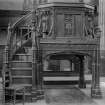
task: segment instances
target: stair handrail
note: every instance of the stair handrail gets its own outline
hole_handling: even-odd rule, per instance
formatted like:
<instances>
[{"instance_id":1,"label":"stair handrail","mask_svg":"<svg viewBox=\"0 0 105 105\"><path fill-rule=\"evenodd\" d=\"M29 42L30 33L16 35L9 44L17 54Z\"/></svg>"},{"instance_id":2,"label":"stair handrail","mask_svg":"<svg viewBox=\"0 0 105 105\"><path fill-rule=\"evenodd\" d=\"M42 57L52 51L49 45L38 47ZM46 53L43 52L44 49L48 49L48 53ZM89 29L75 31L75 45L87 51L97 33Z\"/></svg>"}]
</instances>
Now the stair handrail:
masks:
<instances>
[{"instance_id":1,"label":"stair handrail","mask_svg":"<svg viewBox=\"0 0 105 105\"><path fill-rule=\"evenodd\" d=\"M31 17L32 11L29 12L29 13L25 15L18 19L15 23L11 25L11 28L14 29L24 20L28 18L30 15Z\"/></svg>"},{"instance_id":2,"label":"stair handrail","mask_svg":"<svg viewBox=\"0 0 105 105\"><path fill-rule=\"evenodd\" d=\"M8 32L7 39L7 43L4 50L3 57L3 68L2 72L3 76L3 81L5 81L5 74L7 70L10 74L11 72L10 67L11 69L11 63L12 57L14 53L17 49L15 49L15 51L12 49L16 48L18 42L22 40L23 40L27 35L29 40L30 37L29 36L31 32L30 30L28 33L24 34L22 38L19 40L15 42L17 43L13 44L13 30L10 25L9 23L8 28ZM13 83L12 82L12 80L10 80L9 84ZM3 84L4 86L3 87L5 88L5 83ZM20 48L22 46L21 44Z\"/></svg>"},{"instance_id":3,"label":"stair handrail","mask_svg":"<svg viewBox=\"0 0 105 105\"><path fill-rule=\"evenodd\" d=\"M8 25L8 29L7 42L6 46L8 46L8 50L9 48L8 53L9 53L8 58L11 58L13 54L12 55L13 50L12 52L14 44L13 43L13 38L14 36L13 35L15 31L16 27L18 27L18 26L21 22L25 20L29 17L31 16L32 12L31 10L29 13L23 16L19 19L13 24L12 25L10 24ZM24 36L24 35L23 34L23 36ZM23 40L23 37L22 38ZM16 43L15 44L16 46Z\"/></svg>"},{"instance_id":4,"label":"stair handrail","mask_svg":"<svg viewBox=\"0 0 105 105\"><path fill-rule=\"evenodd\" d=\"M23 35L21 39L16 42L14 46L17 45L18 42L22 41L22 39L23 39L27 36L29 36L32 31L29 31L29 32Z\"/></svg>"},{"instance_id":5,"label":"stair handrail","mask_svg":"<svg viewBox=\"0 0 105 105\"><path fill-rule=\"evenodd\" d=\"M13 53L14 55L13 48L15 48L16 47L18 42L22 40L28 35L28 39L29 37L29 36L31 32L32 31L30 31L24 35L23 36L19 41L16 41L13 45L14 32L15 34L16 29L20 23L29 17L30 17L32 12L29 12L29 13L25 15L19 19L13 24L10 24L9 22L8 26L7 41L4 51L3 56L3 68L2 72L3 76L3 80L5 81L5 74L7 70L10 74L11 72L11 64ZM11 81L8 83L10 84L13 82ZM3 87L5 88L5 82Z\"/></svg>"},{"instance_id":6,"label":"stair handrail","mask_svg":"<svg viewBox=\"0 0 105 105\"><path fill-rule=\"evenodd\" d=\"M22 38L17 41L15 42L17 43L13 44L12 49L12 53L11 57L14 53L15 55L16 50L21 47L23 47L21 46L25 43L21 42L26 38L24 37L28 36L26 40L27 40L31 39L30 35L32 31L29 31L29 32L25 34L21 37ZM20 45L17 44L20 42Z\"/></svg>"}]
</instances>

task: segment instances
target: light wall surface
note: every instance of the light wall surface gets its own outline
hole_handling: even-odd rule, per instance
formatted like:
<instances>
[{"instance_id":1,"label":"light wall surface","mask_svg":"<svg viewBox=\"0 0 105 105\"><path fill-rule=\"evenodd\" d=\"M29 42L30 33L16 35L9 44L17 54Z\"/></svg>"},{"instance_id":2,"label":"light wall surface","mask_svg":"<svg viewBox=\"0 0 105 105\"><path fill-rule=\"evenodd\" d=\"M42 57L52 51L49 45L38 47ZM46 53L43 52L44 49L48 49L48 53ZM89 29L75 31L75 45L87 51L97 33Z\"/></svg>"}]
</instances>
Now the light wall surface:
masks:
<instances>
[{"instance_id":1,"label":"light wall surface","mask_svg":"<svg viewBox=\"0 0 105 105\"><path fill-rule=\"evenodd\" d=\"M104 58L105 57L105 53L104 55L105 51L105 0L99 0L99 23L101 30L101 37L100 44L101 54Z\"/></svg>"},{"instance_id":2,"label":"light wall surface","mask_svg":"<svg viewBox=\"0 0 105 105\"><path fill-rule=\"evenodd\" d=\"M0 10L22 10L23 8L23 1L25 0L0 0Z\"/></svg>"}]
</instances>

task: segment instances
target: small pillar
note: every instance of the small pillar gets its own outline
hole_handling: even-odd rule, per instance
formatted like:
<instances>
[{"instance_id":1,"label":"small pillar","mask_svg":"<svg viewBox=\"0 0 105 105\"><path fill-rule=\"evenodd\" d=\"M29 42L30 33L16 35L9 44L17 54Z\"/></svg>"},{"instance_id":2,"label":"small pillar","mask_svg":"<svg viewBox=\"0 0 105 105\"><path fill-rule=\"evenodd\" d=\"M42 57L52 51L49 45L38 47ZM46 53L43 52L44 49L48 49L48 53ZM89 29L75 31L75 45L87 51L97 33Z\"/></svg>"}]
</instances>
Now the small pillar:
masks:
<instances>
[{"instance_id":1,"label":"small pillar","mask_svg":"<svg viewBox=\"0 0 105 105\"><path fill-rule=\"evenodd\" d=\"M80 73L79 78L79 88L86 88L86 84L84 74L84 57L80 57L80 59L79 66L80 64L79 69L79 75Z\"/></svg>"},{"instance_id":2,"label":"small pillar","mask_svg":"<svg viewBox=\"0 0 105 105\"><path fill-rule=\"evenodd\" d=\"M94 48L93 52L93 56L92 69L92 82L91 93L91 97L96 98L102 98L102 96L100 86L100 71L99 73L100 67L100 38L101 32L99 27L96 27L95 38L97 42Z\"/></svg>"},{"instance_id":3,"label":"small pillar","mask_svg":"<svg viewBox=\"0 0 105 105\"><path fill-rule=\"evenodd\" d=\"M37 101L37 62L36 55L37 57L36 53L37 55L37 49L35 39L36 41L36 36L35 27L33 24L32 31L32 101Z\"/></svg>"},{"instance_id":4,"label":"small pillar","mask_svg":"<svg viewBox=\"0 0 105 105\"><path fill-rule=\"evenodd\" d=\"M92 83L91 92L91 96L94 98L101 98L102 96L101 95L100 82L100 78L99 65L100 67L99 60L99 54L97 49L95 52L95 56L93 57L92 70Z\"/></svg>"},{"instance_id":5,"label":"small pillar","mask_svg":"<svg viewBox=\"0 0 105 105\"><path fill-rule=\"evenodd\" d=\"M38 55L37 68L38 71L37 74L38 79L37 77L38 83L38 85L37 90L38 88L37 93L38 91L37 99L39 100L44 98L44 94L43 85L43 77L42 72L43 74L43 69L42 56L42 52L41 54L42 51L40 47L39 46Z\"/></svg>"}]
</instances>

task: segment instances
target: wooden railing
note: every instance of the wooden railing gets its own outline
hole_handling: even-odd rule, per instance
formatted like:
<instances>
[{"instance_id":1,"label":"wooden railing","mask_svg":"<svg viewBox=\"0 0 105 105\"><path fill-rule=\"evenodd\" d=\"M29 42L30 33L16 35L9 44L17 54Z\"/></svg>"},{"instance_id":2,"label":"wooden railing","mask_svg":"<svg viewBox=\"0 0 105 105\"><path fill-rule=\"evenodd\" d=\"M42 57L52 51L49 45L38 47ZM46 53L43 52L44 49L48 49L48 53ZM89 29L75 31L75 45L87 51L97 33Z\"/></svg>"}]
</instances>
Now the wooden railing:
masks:
<instances>
[{"instance_id":1,"label":"wooden railing","mask_svg":"<svg viewBox=\"0 0 105 105\"><path fill-rule=\"evenodd\" d=\"M19 19L13 24L12 24L11 28L13 29L14 27L14 29L18 26L20 25L18 24L22 24L21 23L32 15L32 12L29 12L29 13L23 16Z\"/></svg>"},{"instance_id":2,"label":"wooden railing","mask_svg":"<svg viewBox=\"0 0 105 105\"><path fill-rule=\"evenodd\" d=\"M42 69L42 57L40 45L40 30L41 20L38 24L37 22L39 21L35 19L36 17L35 11L33 11L32 14L33 18L32 16L32 27L27 30L28 32L25 34L20 35L20 39L17 38L17 30L20 26L20 23L24 21L24 18L26 21L26 17L23 17L19 20L19 22L17 21L14 25L10 26L9 24L8 29L8 31L7 44L5 48L5 54L4 52L5 57L4 64L4 70L2 71L8 70L11 75L11 68L13 57L14 54L15 56L16 51L23 47L27 41L31 39L32 43L32 74L36 74L38 76L32 75L32 91L40 90L42 87L42 80L40 80L41 76L40 75L41 73L40 72ZM12 82L12 78L9 83L10 85ZM5 77L5 73L7 72L4 72L4 79ZM26 16L29 17L30 15L30 14L29 12L29 16ZM39 85L40 85L40 89L39 90Z\"/></svg>"},{"instance_id":3,"label":"wooden railing","mask_svg":"<svg viewBox=\"0 0 105 105\"><path fill-rule=\"evenodd\" d=\"M6 79L5 78L7 73L10 74L11 74L11 64L12 58L16 51L23 46L24 43L28 41L27 40L31 39L31 31L28 31L26 34L22 35L21 36L18 40L17 38L17 34L16 29L17 28L19 23L22 22L23 18L30 17L28 16L30 16L30 12L27 16L26 14L26 17L25 16L20 19L15 23L11 26L9 23L8 27L7 42L6 47L5 45L5 49L3 55L3 70L2 75L3 73L4 86L5 88ZM9 86L12 82L11 78L9 81L8 79L9 84Z\"/></svg>"},{"instance_id":4,"label":"wooden railing","mask_svg":"<svg viewBox=\"0 0 105 105\"><path fill-rule=\"evenodd\" d=\"M7 80L6 81L7 73L9 77L10 71L10 43L11 39L10 41L11 37L11 34L12 32L10 28L10 24L8 27L8 33L7 40L8 38L7 43L4 50L3 57L3 68L2 72L3 80L3 86L5 90L5 85L7 87L6 83L7 85L8 83L8 87L11 83L11 79Z\"/></svg>"},{"instance_id":5,"label":"wooden railing","mask_svg":"<svg viewBox=\"0 0 105 105\"><path fill-rule=\"evenodd\" d=\"M31 36L32 31L27 32L26 34L22 35L22 37L18 40L16 39L16 35L14 35L16 40L15 39L12 43L11 50L11 58L15 53L15 52L25 44L28 40L32 38L32 34Z\"/></svg>"},{"instance_id":6,"label":"wooden railing","mask_svg":"<svg viewBox=\"0 0 105 105\"><path fill-rule=\"evenodd\" d=\"M26 44L24 43L28 41L27 40L31 39L31 31L30 31L27 33L23 35L22 36L18 41L16 38L16 33L14 36L14 32L13 29L11 29L10 25L8 28L8 32L7 45L6 44L3 56L3 74L4 78L3 76L5 82L5 77L7 76L5 76L8 71L9 75L11 72L10 68L11 70L11 64L12 58L16 51L24 45L22 44ZM11 81L9 81L9 84L11 84Z\"/></svg>"}]
</instances>

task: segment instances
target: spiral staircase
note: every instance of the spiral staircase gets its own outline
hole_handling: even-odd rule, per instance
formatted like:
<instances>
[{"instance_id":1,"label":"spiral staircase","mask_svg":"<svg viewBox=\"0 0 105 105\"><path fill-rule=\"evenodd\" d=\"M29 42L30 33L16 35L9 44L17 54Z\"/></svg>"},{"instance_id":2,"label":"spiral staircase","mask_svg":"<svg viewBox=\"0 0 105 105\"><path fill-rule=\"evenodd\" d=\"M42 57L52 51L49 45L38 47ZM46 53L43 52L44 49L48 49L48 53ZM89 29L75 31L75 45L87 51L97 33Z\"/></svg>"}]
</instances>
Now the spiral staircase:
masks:
<instances>
[{"instance_id":1,"label":"spiral staircase","mask_svg":"<svg viewBox=\"0 0 105 105\"><path fill-rule=\"evenodd\" d=\"M11 85L16 85L25 87L25 100L31 101L35 101L44 96L41 96L41 92L38 93L38 89L35 84L34 90L32 87L33 71L31 70L35 69L35 64L34 62L35 58L33 56L35 55L34 50L35 52L35 48L33 46L33 42L35 42L34 44L34 46L36 42L34 41L32 41L33 37L32 35L34 34L35 36L34 29L33 31L34 25L33 27L29 27L29 25L32 26L32 12L29 12L29 13L21 18L15 23L13 25L9 25L8 28L8 33L7 44L5 48L4 57L4 66L3 70L4 80L4 87L9 87ZM21 24L24 24L27 20L29 23L29 24L24 26L26 27L24 28L25 32L23 34L19 29ZM37 72L36 74L38 75Z\"/></svg>"}]
</instances>

